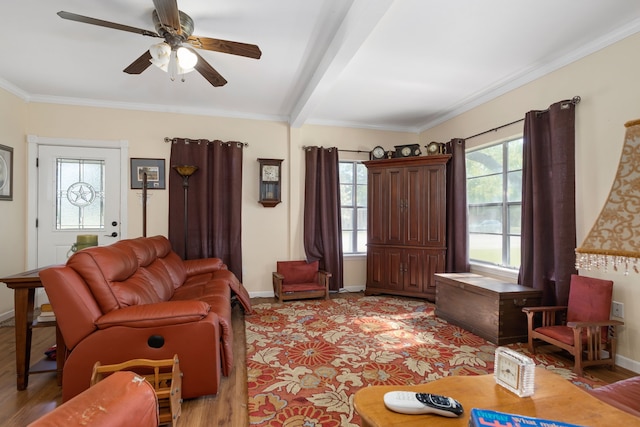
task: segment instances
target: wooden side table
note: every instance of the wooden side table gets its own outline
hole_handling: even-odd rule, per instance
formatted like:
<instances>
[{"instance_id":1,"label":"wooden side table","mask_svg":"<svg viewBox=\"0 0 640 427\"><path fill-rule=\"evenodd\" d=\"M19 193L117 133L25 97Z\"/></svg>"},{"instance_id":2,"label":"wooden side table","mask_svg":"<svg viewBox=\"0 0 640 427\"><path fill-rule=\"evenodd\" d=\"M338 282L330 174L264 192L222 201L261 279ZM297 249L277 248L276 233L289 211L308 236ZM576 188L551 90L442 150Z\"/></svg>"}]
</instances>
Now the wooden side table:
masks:
<instances>
[{"instance_id":1,"label":"wooden side table","mask_svg":"<svg viewBox=\"0 0 640 427\"><path fill-rule=\"evenodd\" d=\"M477 376L450 376L425 384L409 386L373 386L360 389L354 396L354 407L361 417L363 427L423 426L436 427L467 427L471 408L478 408L541 418L594 427L626 426L639 425L640 419L603 402L560 376L539 366L535 374L535 393L532 397L521 398L496 384L492 374ZM399 414L386 409L382 398L387 391L404 390L437 394L453 397L463 405L465 413L460 418L447 418L435 415L411 415Z\"/></svg>"},{"instance_id":2,"label":"wooden side table","mask_svg":"<svg viewBox=\"0 0 640 427\"><path fill-rule=\"evenodd\" d=\"M56 371L58 384L62 384L62 371L65 359L66 349L62 336L55 322L50 322L38 324L34 319L34 302L36 289L43 287L38 273L48 266L13 275L5 278L0 278L0 282L6 283L7 287L14 290L15 328L17 384L17 390L26 390L30 373L36 373ZM33 327L47 327L56 326L56 336L57 354L56 361L42 360L30 367L32 332Z\"/></svg>"}]
</instances>

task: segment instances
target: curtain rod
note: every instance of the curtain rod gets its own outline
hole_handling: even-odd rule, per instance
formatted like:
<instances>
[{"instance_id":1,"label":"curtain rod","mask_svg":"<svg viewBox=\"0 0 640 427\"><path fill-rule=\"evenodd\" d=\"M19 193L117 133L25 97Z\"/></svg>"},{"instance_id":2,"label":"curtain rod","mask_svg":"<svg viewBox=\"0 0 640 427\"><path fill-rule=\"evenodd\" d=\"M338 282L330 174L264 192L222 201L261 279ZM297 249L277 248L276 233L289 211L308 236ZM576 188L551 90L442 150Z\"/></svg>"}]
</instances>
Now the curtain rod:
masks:
<instances>
[{"instance_id":1,"label":"curtain rod","mask_svg":"<svg viewBox=\"0 0 640 427\"><path fill-rule=\"evenodd\" d=\"M177 142L178 139L184 139L186 143L195 143L201 141L196 139L180 138L173 138L165 137L164 140L165 143L173 143ZM250 145L247 143L240 142L234 141L231 142L244 146L242 147L247 147ZM223 142L226 143L230 143L228 142Z\"/></svg>"},{"instance_id":2,"label":"curtain rod","mask_svg":"<svg viewBox=\"0 0 640 427\"><path fill-rule=\"evenodd\" d=\"M365 150L356 150L340 149L336 149L340 152L344 152L361 153L370 153L370 149L369 151ZM319 147L317 146L302 146L301 148L304 150L309 149L307 148ZM324 147L320 147L318 148L322 148Z\"/></svg>"},{"instance_id":3,"label":"curtain rod","mask_svg":"<svg viewBox=\"0 0 640 427\"><path fill-rule=\"evenodd\" d=\"M467 140L480 136L490 133L523 121L526 119L522 118L511 122L479 133L466 138L464 139ZM574 105L577 105L581 100L581 96L574 96L569 102ZM548 112L548 109L540 111L539 113Z\"/></svg>"}]
</instances>

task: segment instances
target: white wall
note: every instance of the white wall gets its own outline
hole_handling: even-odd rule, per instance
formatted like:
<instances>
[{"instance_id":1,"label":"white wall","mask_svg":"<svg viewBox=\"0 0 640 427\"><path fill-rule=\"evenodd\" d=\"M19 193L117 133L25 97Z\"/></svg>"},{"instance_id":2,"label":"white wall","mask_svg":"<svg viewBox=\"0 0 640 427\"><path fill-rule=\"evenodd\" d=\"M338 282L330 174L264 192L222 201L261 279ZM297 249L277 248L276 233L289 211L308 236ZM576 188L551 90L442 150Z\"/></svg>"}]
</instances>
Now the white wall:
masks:
<instances>
[{"instance_id":1,"label":"white wall","mask_svg":"<svg viewBox=\"0 0 640 427\"><path fill-rule=\"evenodd\" d=\"M640 118L640 87L638 80L640 73L640 34L636 34L535 81L424 132L420 136L420 140L425 143L432 140L445 141L455 137L464 138L521 118L528 110L545 109L552 103L578 95L583 99L576 109L576 183L577 241L581 243L595 221L606 200L616 172L625 133L624 122ZM580 274L614 280L614 300L625 303L625 326L621 327L618 342L619 364L640 373L640 275L610 272L580 271ZM469 140L467 148L522 134L522 122L496 132Z\"/></svg>"}]
</instances>

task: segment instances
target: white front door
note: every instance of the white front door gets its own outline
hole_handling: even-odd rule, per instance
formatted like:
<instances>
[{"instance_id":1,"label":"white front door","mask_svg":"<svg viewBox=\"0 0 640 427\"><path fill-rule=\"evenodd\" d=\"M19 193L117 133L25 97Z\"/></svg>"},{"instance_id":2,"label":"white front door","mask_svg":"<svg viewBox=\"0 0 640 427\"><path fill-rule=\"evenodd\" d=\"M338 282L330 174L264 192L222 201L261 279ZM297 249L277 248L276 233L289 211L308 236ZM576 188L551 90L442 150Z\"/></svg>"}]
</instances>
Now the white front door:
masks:
<instances>
[{"instance_id":1,"label":"white front door","mask_svg":"<svg viewBox=\"0 0 640 427\"><path fill-rule=\"evenodd\" d=\"M76 240L78 235L96 235L99 245L108 245L120 239L121 207L121 154L119 148L99 148L38 145L37 234L37 266L41 267L49 265L65 263Z\"/></svg>"}]
</instances>

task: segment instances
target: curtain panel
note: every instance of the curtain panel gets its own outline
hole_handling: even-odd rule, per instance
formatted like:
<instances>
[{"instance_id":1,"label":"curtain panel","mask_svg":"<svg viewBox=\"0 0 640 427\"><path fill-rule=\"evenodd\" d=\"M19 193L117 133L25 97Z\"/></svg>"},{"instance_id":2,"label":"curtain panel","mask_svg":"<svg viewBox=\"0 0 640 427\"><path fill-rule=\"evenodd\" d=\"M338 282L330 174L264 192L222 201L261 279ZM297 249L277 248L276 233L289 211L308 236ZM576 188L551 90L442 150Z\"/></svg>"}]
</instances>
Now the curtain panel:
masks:
<instances>
[{"instance_id":1,"label":"curtain panel","mask_svg":"<svg viewBox=\"0 0 640 427\"><path fill-rule=\"evenodd\" d=\"M467 201L465 140L457 138L451 140L447 145L452 156L447 164L446 171L446 237L447 247L445 267L445 272L466 272L470 271L468 243L468 212Z\"/></svg>"},{"instance_id":2,"label":"curtain panel","mask_svg":"<svg viewBox=\"0 0 640 427\"><path fill-rule=\"evenodd\" d=\"M547 111L530 111L525 115L523 146L523 157L521 237L521 265L519 275L519 284L543 290L543 305L567 305L571 273L576 273L575 264L576 231L575 216L575 106L570 100L553 104Z\"/></svg>"},{"instance_id":3,"label":"curtain panel","mask_svg":"<svg viewBox=\"0 0 640 427\"><path fill-rule=\"evenodd\" d=\"M172 167L170 171L169 190L169 238L175 251L184 259L215 257L221 258L231 271L242 281L242 256L241 233L243 143L175 138L171 150L170 165L193 165L199 168L190 178L188 184L187 253L184 253L185 242L184 223L184 196L183 179Z\"/></svg>"},{"instance_id":4,"label":"curtain panel","mask_svg":"<svg viewBox=\"0 0 640 427\"><path fill-rule=\"evenodd\" d=\"M339 181L339 161L337 148L308 147L305 150L305 167L304 233L304 245L308 263L319 260L320 269L327 271L332 274L330 281L330 290L336 291L343 287L343 260L341 225L341 211Z\"/></svg>"}]
</instances>

